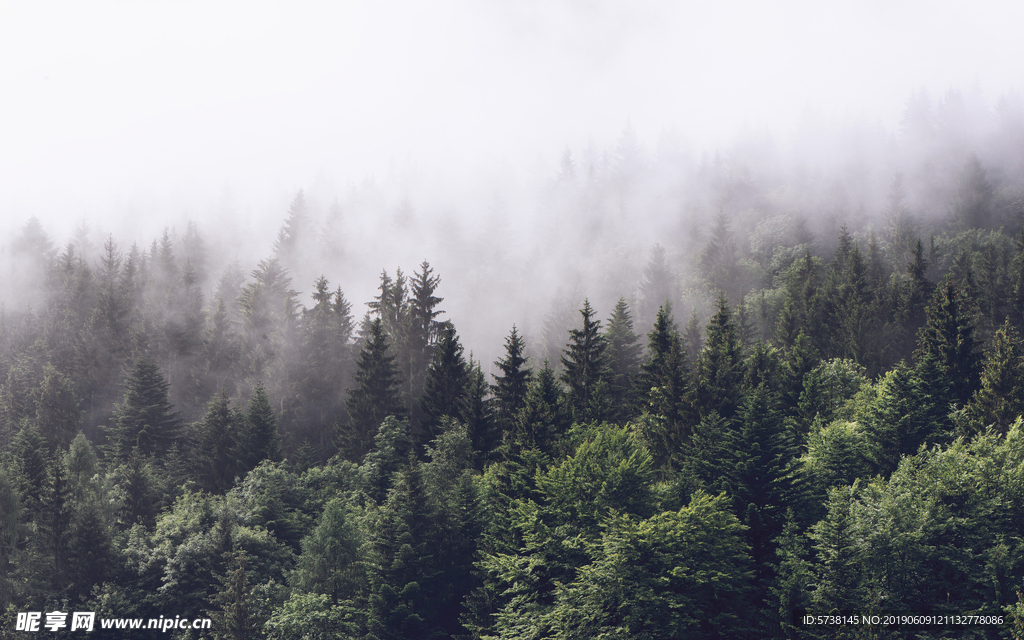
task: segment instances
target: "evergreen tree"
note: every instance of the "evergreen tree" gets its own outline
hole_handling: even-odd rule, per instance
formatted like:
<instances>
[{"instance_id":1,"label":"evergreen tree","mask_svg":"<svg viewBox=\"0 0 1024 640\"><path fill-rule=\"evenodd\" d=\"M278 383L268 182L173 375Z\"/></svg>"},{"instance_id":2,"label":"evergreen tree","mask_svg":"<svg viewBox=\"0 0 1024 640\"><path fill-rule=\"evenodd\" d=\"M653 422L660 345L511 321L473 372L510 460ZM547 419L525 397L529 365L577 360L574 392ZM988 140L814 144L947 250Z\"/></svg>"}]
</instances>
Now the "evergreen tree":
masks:
<instances>
[{"instance_id":1,"label":"evergreen tree","mask_svg":"<svg viewBox=\"0 0 1024 640\"><path fill-rule=\"evenodd\" d=\"M226 392L222 391L209 402L207 412L203 420L193 426L193 434L194 449L192 458L200 488L213 493L221 493L227 490L233 483L236 473L244 473L250 469L243 469L237 457L244 449L238 445L244 426L245 417L237 407L232 407Z\"/></svg>"},{"instance_id":2,"label":"evergreen tree","mask_svg":"<svg viewBox=\"0 0 1024 640\"><path fill-rule=\"evenodd\" d=\"M462 415L465 403L469 373L468 366L463 355L463 348L458 339L454 326L450 321L443 326L433 359L427 371L421 403L424 416L423 433L419 440L421 445L439 436L439 425L443 417L458 417Z\"/></svg>"},{"instance_id":3,"label":"evergreen tree","mask_svg":"<svg viewBox=\"0 0 1024 640\"><path fill-rule=\"evenodd\" d=\"M493 408L493 398L488 397L490 392L490 385L488 385L480 362L474 362L471 355L468 368L465 396L460 417L467 430L472 446L473 451L478 452L479 467L501 443L501 432L496 429Z\"/></svg>"},{"instance_id":4,"label":"evergreen tree","mask_svg":"<svg viewBox=\"0 0 1024 640\"><path fill-rule=\"evenodd\" d=\"M620 297L608 321L604 336L607 347L607 356L609 365L608 378L608 393L613 412L609 418L617 422L624 422L634 414L632 394L639 369L642 346L638 343L639 337L634 333L632 317L625 299Z\"/></svg>"},{"instance_id":5,"label":"evergreen tree","mask_svg":"<svg viewBox=\"0 0 1024 640\"><path fill-rule=\"evenodd\" d=\"M915 355L918 362L918 368L934 366L939 377L922 376L923 380L931 384L931 389L939 402L955 402L960 405L965 404L978 387L978 361L973 323L967 311L967 303L957 290L951 279L947 278L943 286L937 289L927 312L927 324L918 332L918 349Z\"/></svg>"},{"instance_id":6,"label":"evergreen tree","mask_svg":"<svg viewBox=\"0 0 1024 640\"><path fill-rule=\"evenodd\" d=\"M529 385L523 409L519 412L514 430L504 434L503 447L507 454L515 454L528 449L537 449L546 454L550 455L554 453L557 442L564 436L572 420L570 411L562 389L554 372L545 359L544 365L535 378Z\"/></svg>"},{"instance_id":7,"label":"evergreen tree","mask_svg":"<svg viewBox=\"0 0 1024 640\"><path fill-rule=\"evenodd\" d=\"M178 414L173 412L168 396L169 384L154 361L147 357L137 359L124 384L125 392L123 403L116 405L114 413L114 423L108 430L108 448L115 457L124 460L133 448L138 448L143 454L160 456L166 453L178 435L179 429Z\"/></svg>"},{"instance_id":8,"label":"evergreen tree","mask_svg":"<svg viewBox=\"0 0 1024 640\"><path fill-rule=\"evenodd\" d=\"M292 265L296 257L301 242L305 240L308 210L303 191L300 189L294 197L289 207L288 214L284 224L279 231L277 239L274 245L275 258L288 265Z\"/></svg>"},{"instance_id":9,"label":"evergreen tree","mask_svg":"<svg viewBox=\"0 0 1024 640\"><path fill-rule=\"evenodd\" d=\"M1008 320L995 334L984 365L980 387L975 393L967 407L968 414L980 423L980 427L992 425L1002 433L1006 433L1013 422L1024 413L1024 352L1019 335Z\"/></svg>"},{"instance_id":10,"label":"evergreen tree","mask_svg":"<svg viewBox=\"0 0 1024 640\"><path fill-rule=\"evenodd\" d=\"M329 595L334 603L356 596L365 581L360 554L361 536L342 499L337 497L329 501L320 516L317 524L311 533L302 540L302 552L298 559L292 585L301 592Z\"/></svg>"},{"instance_id":11,"label":"evergreen tree","mask_svg":"<svg viewBox=\"0 0 1024 640\"><path fill-rule=\"evenodd\" d=\"M409 318L409 351L408 370L402 372L409 380L409 398L419 398L423 390L425 370L430 362L433 349L440 339L444 330L444 323L437 321L436 317L445 312L435 309L444 299L434 294L440 283L440 276L435 276L428 262L424 260L420 266L420 271L415 273L410 283Z\"/></svg>"},{"instance_id":12,"label":"evergreen tree","mask_svg":"<svg viewBox=\"0 0 1024 640\"><path fill-rule=\"evenodd\" d=\"M707 326L707 336L697 364L696 377L696 385L697 407L702 417L714 411L724 418L729 419L734 416L741 401L742 394L741 385L744 370L740 346L735 326L732 320L732 313L723 294L718 299L716 312Z\"/></svg>"},{"instance_id":13,"label":"evergreen tree","mask_svg":"<svg viewBox=\"0 0 1024 640\"><path fill-rule=\"evenodd\" d=\"M654 458L656 469L663 470L670 468L683 442L687 439L691 407L690 378L681 341L672 319L670 306L666 304L659 309L652 331L648 334L648 347L649 361L644 364L638 379L638 393L643 399L650 418L644 421L644 437Z\"/></svg>"},{"instance_id":14,"label":"evergreen tree","mask_svg":"<svg viewBox=\"0 0 1024 640\"><path fill-rule=\"evenodd\" d=\"M524 340L519 334L514 324L509 335L505 340L505 357L495 363L502 375L492 374L495 382L491 389L494 394L497 426L502 434L509 433L512 429L519 413L525 405L527 393L532 377L532 371L524 366L527 360L524 354L526 346Z\"/></svg>"},{"instance_id":15,"label":"evergreen tree","mask_svg":"<svg viewBox=\"0 0 1024 640\"><path fill-rule=\"evenodd\" d=\"M73 382L50 365L45 365L43 373L44 377L39 392L39 399L36 405L36 421L43 435L49 442L50 451L66 450L79 429L82 419L81 403Z\"/></svg>"},{"instance_id":16,"label":"evergreen tree","mask_svg":"<svg viewBox=\"0 0 1024 640\"><path fill-rule=\"evenodd\" d=\"M361 459L369 448L371 436L386 416L402 418L406 413L399 394L399 378L394 355L389 354L390 344L384 330L384 321L377 317L369 325L369 335L359 356L354 380L355 386L350 389L346 405L350 420L348 433L344 434L347 454L350 459Z\"/></svg>"},{"instance_id":17,"label":"evergreen tree","mask_svg":"<svg viewBox=\"0 0 1024 640\"><path fill-rule=\"evenodd\" d=\"M599 410L600 393L607 374L606 343L605 338L600 332L600 320L593 320L594 311L586 299L580 313L583 319L582 328L570 330L570 342L563 351L562 364L564 368L562 378L568 389L567 399L572 410L573 420L577 422L586 422L600 420L605 417Z\"/></svg>"},{"instance_id":18,"label":"evergreen tree","mask_svg":"<svg viewBox=\"0 0 1024 640\"><path fill-rule=\"evenodd\" d=\"M238 424L237 430L236 449L233 453L237 466L237 472L243 475L253 469L264 460L280 461L282 457L281 438L278 429L276 417L265 386L260 381L252 393L245 416Z\"/></svg>"},{"instance_id":19,"label":"evergreen tree","mask_svg":"<svg viewBox=\"0 0 1024 640\"><path fill-rule=\"evenodd\" d=\"M439 632L431 623L436 611L428 608L428 601L433 593L432 552L439 551L433 546L434 518L428 504L418 463L412 462L398 477L379 513L379 519L370 537L369 592L367 620L368 637L382 640L401 639L416 640L435 637Z\"/></svg>"}]
</instances>

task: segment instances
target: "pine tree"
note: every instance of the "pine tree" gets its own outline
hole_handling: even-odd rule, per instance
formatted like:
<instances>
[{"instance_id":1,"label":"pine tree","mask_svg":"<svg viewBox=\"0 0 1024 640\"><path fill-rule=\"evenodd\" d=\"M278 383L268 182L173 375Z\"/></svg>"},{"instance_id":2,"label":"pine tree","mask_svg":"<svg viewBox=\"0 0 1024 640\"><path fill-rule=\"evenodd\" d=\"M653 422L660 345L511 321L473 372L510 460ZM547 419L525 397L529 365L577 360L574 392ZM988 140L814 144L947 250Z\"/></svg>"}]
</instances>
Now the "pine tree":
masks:
<instances>
[{"instance_id":1,"label":"pine tree","mask_svg":"<svg viewBox=\"0 0 1024 640\"><path fill-rule=\"evenodd\" d=\"M48 439L50 451L64 450L68 447L81 425L82 417L81 403L72 380L67 377L50 365L46 365L43 372L44 378L40 388L39 397L36 407L36 421L44 437Z\"/></svg>"},{"instance_id":2,"label":"pine tree","mask_svg":"<svg viewBox=\"0 0 1024 640\"><path fill-rule=\"evenodd\" d=\"M479 361L474 362L471 354L468 366L468 374L464 401L460 417L465 426L469 436L473 451L478 452L478 467L482 467L484 462L500 444L502 435L495 425L493 407L493 398L489 398L490 389Z\"/></svg>"},{"instance_id":3,"label":"pine tree","mask_svg":"<svg viewBox=\"0 0 1024 640\"><path fill-rule=\"evenodd\" d=\"M386 416L402 418L406 413L399 394L399 378L394 356L389 353L390 347L382 318L376 318L369 324L369 334L359 357L354 380L355 386L350 389L346 405L350 420L348 433L344 436L348 458L357 460L362 458L370 446L372 435Z\"/></svg>"},{"instance_id":4,"label":"pine tree","mask_svg":"<svg viewBox=\"0 0 1024 640\"><path fill-rule=\"evenodd\" d=\"M409 357L407 377L409 381L408 393L410 398L418 398L423 390L425 371L431 359L431 352L439 340L444 329L444 323L437 321L436 317L445 312L435 309L444 299L434 294L440 283L440 276L435 276L428 262L424 260L420 266L420 271L414 275L410 283L411 294L409 308Z\"/></svg>"},{"instance_id":5,"label":"pine tree","mask_svg":"<svg viewBox=\"0 0 1024 640\"><path fill-rule=\"evenodd\" d=\"M277 424L277 420L266 389L262 382L258 382L250 399L247 412L238 426L237 447L234 453L238 473L244 475L257 466L262 460L280 461L282 457L281 440Z\"/></svg>"},{"instance_id":6,"label":"pine tree","mask_svg":"<svg viewBox=\"0 0 1024 640\"><path fill-rule=\"evenodd\" d=\"M274 245L275 257L283 263L291 266L297 256L297 252L300 247L300 243L305 240L308 211L303 190L300 189L294 197L289 207L288 216L280 230Z\"/></svg>"},{"instance_id":7,"label":"pine tree","mask_svg":"<svg viewBox=\"0 0 1024 640\"><path fill-rule=\"evenodd\" d=\"M419 439L420 446L437 437L441 420L444 416L457 417L462 415L465 401L469 373L467 364L463 355L463 348L459 341L454 325L448 321L443 327L432 361L427 371L421 403L424 418L422 435Z\"/></svg>"},{"instance_id":8,"label":"pine tree","mask_svg":"<svg viewBox=\"0 0 1024 640\"><path fill-rule=\"evenodd\" d=\"M125 389L124 402L115 406L113 426L108 429L108 448L115 457L124 460L133 448L138 448L143 454L159 456L165 454L178 435L179 429L178 414L174 412L168 397L169 384L154 361L146 356L136 361L124 384Z\"/></svg>"},{"instance_id":9,"label":"pine tree","mask_svg":"<svg viewBox=\"0 0 1024 640\"><path fill-rule=\"evenodd\" d=\"M334 603L355 596L364 581L360 551L362 540L354 521L349 515L344 501L337 497L329 501L321 514L313 531L302 540L302 552L298 559L292 585L301 592L329 595Z\"/></svg>"},{"instance_id":10,"label":"pine tree","mask_svg":"<svg viewBox=\"0 0 1024 640\"><path fill-rule=\"evenodd\" d=\"M599 397L600 383L604 382L607 375L606 343L605 338L600 332L600 321L593 319L595 312L586 299L580 313L583 319L582 328L570 330L570 342L563 351L562 364L564 368L562 379L568 387L568 401L572 409L573 420L580 423L600 420L606 417L595 411Z\"/></svg>"},{"instance_id":11,"label":"pine tree","mask_svg":"<svg viewBox=\"0 0 1024 640\"><path fill-rule=\"evenodd\" d=\"M734 416L741 401L741 385L743 373L743 366L740 346L733 319L724 294L717 300L717 310L707 327L707 336L697 364L696 377L697 406L701 416L705 416L714 411L724 418L729 419Z\"/></svg>"},{"instance_id":12,"label":"pine tree","mask_svg":"<svg viewBox=\"0 0 1024 640\"><path fill-rule=\"evenodd\" d=\"M979 426L994 425L1001 433L1006 433L1013 422L1024 413L1024 352L1019 335L1008 320L995 334L985 362L981 378L981 384L968 405L968 412L971 417L980 422Z\"/></svg>"},{"instance_id":13,"label":"pine tree","mask_svg":"<svg viewBox=\"0 0 1024 640\"><path fill-rule=\"evenodd\" d=\"M613 414L609 418L617 422L626 422L634 413L632 392L634 388L635 379L639 372L640 356L642 347L639 343L639 337L634 333L632 317L625 299L620 297L609 319L604 335L607 346L607 356L609 365L608 380L608 392Z\"/></svg>"},{"instance_id":14,"label":"pine tree","mask_svg":"<svg viewBox=\"0 0 1024 640\"><path fill-rule=\"evenodd\" d=\"M951 278L947 278L943 286L937 289L927 312L927 324L918 332L918 349L915 355L920 367L934 365L939 378L925 377L921 379L934 384L932 388L941 394L937 398L940 403L952 401L961 405L965 404L978 387L978 361L973 323L967 312L968 302L961 296Z\"/></svg>"},{"instance_id":15,"label":"pine tree","mask_svg":"<svg viewBox=\"0 0 1024 640\"><path fill-rule=\"evenodd\" d=\"M564 436L571 422L571 414L556 375L546 359L542 368L529 386L523 409L519 412L514 431L504 433L503 447L507 455L513 455L529 449L537 449L546 454L550 455L554 453L557 442Z\"/></svg>"},{"instance_id":16,"label":"pine tree","mask_svg":"<svg viewBox=\"0 0 1024 640\"><path fill-rule=\"evenodd\" d=\"M671 307L666 304L659 309L652 331L648 334L648 348L649 360L642 367L642 371L638 378L638 394L643 400L651 418L645 422L645 437L654 459L656 468L662 470L669 468L686 438L691 409L691 394L689 374L680 337L671 316Z\"/></svg>"},{"instance_id":17,"label":"pine tree","mask_svg":"<svg viewBox=\"0 0 1024 640\"><path fill-rule=\"evenodd\" d=\"M230 488L237 473L244 473L249 470L244 468L237 456L245 450L238 445L244 426L245 417L237 407L232 407L226 392L222 391L209 402L206 414L202 421L193 426L193 450L192 458L200 488L211 493L221 493ZM251 445L257 443L245 443Z\"/></svg>"},{"instance_id":18,"label":"pine tree","mask_svg":"<svg viewBox=\"0 0 1024 640\"><path fill-rule=\"evenodd\" d=\"M524 340L518 333L514 324L509 335L505 340L505 357L495 363L502 375L491 374L495 381L492 390L495 399L496 419L497 425L502 434L512 431L517 415L525 405L527 393L532 377L531 369L523 368L527 360L524 354L526 346Z\"/></svg>"}]
</instances>

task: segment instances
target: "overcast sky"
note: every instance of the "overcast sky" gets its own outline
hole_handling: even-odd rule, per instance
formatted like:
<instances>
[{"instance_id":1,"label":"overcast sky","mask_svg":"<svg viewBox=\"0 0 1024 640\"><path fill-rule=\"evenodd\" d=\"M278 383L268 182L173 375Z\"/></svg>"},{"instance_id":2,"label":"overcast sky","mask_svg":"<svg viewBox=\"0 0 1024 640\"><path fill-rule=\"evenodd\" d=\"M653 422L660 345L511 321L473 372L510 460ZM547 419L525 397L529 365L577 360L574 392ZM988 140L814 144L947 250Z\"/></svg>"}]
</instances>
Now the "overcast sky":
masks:
<instances>
[{"instance_id":1,"label":"overcast sky","mask_svg":"<svg viewBox=\"0 0 1024 640\"><path fill-rule=\"evenodd\" d=\"M0 217L20 223L36 214L53 230L54 220L93 216L135 194L186 204L210 198L228 185L244 199L264 188L289 193L323 175L340 184L384 174L397 165L443 166L455 186L479 167L503 161L519 167L548 161L553 169L562 148L612 145L628 118L649 149L663 130L677 129L699 152L727 142L741 126L764 127L783 137L809 109L829 119L864 119L894 128L911 89L927 88L935 98L949 87L978 88L990 103L1024 81L1024 2L713 2L505 0L403 2L29 1L0 0Z\"/></svg>"}]
</instances>

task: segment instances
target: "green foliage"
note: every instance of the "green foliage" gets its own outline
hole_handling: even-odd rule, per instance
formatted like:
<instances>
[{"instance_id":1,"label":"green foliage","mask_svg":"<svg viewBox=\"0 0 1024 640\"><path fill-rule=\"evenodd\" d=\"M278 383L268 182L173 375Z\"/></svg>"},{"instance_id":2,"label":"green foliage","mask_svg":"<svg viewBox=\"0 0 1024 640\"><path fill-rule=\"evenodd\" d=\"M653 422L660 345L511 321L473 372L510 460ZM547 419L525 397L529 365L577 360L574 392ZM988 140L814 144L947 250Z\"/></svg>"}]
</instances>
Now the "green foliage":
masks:
<instances>
[{"instance_id":1,"label":"green foliage","mask_svg":"<svg viewBox=\"0 0 1024 640\"><path fill-rule=\"evenodd\" d=\"M567 388L567 400L572 412L573 420L577 422L599 421L604 418L604 410L606 399L602 396L607 393L606 380L608 364L606 353L607 345L606 338L600 331L600 321L592 318L596 314L586 299L580 312L583 321L581 329L573 329L569 331L570 341L561 360L564 369L561 377Z\"/></svg>"},{"instance_id":2,"label":"green foliage","mask_svg":"<svg viewBox=\"0 0 1024 640\"><path fill-rule=\"evenodd\" d=\"M514 325L505 340L505 357L495 363L502 375L491 374L495 381L492 387L495 401L496 423L502 434L513 431L518 414L526 404L526 399L532 376L530 369L524 367L527 360L524 354L526 346L524 340Z\"/></svg>"},{"instance_id":3,"label":"green foliage","mask_svg":"<svg viewBox=\"0 0 1024 640\"><path fill-rule=\"evenodd\" d=\"M423 432L419 439L422 444L437 437L442 417L458 417L462 415L466 402L466 395L469 373L467 364L463 355L463 350L453 325L449 322L444 324L430 364L427 371L421 403L423 415Z\"/></svg>"},{"instance_id":4,"label":"green foliage","mask_svg":"<svg viewBox=\"0 0 1024 640\"><path fill-rule=\"evenodd\" d=\"M169 384L154 361L147 357L137 359L126 380L124 401L115 407L113 424L108 430L108 449L115 458L125 460L136 447L143 454L160 456L166 453L178 435L179 429L178 415L173 410L168 398Z\"/></svg>"},{"instance_id":5,"label":"green foliage","mask_svg":"<svg viewBox=\"0 0 1024 640\"><path fill-rule=\"evenodd\" d=\"M346 640L360 638L358 619L354 607L348 604L334 604L328 595L297 593L291 596L282 606L274 610L273 614L263 627L268 640Z\"/></svg>"},{"instance_id":6,"label":"green foliage","mask_svg":"<svg viewBox=\"0 0 1024 640\"><path fill-rule=\"evenodd\" d=\"M981 378L980 388L976 391L967 408L968 414L982 426L992 425L999 431L1005 433L1013 422L1024 413L1024 353L1019 335L1007 320L1001 328L996 332L986 358Z\"/></svg>"},{"instance_id":7,"label":"green foliage","mask_svg":"<svg viewBox=\"0 0 1024 640\"><path fill-rule=\"evenodd\" d=\"M398 373L395 363L395 356L389 354L390 344L384 331L384 322L379 318L372 321L369 327L370 333L359 357L354 381L355 386L350 389L346 405L350 419L348 430L342 437L347 455L351 459L359 461L368 450L371 443L371 435L388 415L401 419L406 413L401 400L398 387Z\"/></svg>"},{"instance_id":8,"label":"green foliage","mask_svg":"<svg viewBox=\"0 0 1024 640\"><path fill-rule=\"evenodd\" d=\"M363 586L365 578L360 555L361 536L347 505L341 498L335 498L327 504L311 534L302 540L302 552L298 559L295 571L291 579L292 586L300 593L324 594L330 596L332 602L337 603L356 595Z\"/></svg>"},{"instance_id":9,"label":"green foliage","mask_svg":"<svg viewBox=\"0 0 1024 640\"><path fill-rule=\"evenodd\" d=\"M713 411L730 420L735 414L742 400L742 381L744 370L742 359L741 348L727 300L723 295L718 298L716 312L707 326L705 343L697 363L696 374L696 389L697 407L701 416L707 416Z\"/></svg>"},{"instance_id":10,"label":"green foliage","mask_svg":"<svg viewBox=\"0 0 1024 640\"><path fill-rule=\"evenodd\" d=\"M804 424L809 425L817 420L825 425L837 418L842 407L859 392L868 382L865 369L851 360L835 358L820 363L804 376L798 407L800 416Z\"/></svg>"},{"instance_id":11,"label":"green foliage","mask_svg":"<svg viewBox=\"0 0 1024 640\"><path fill-rule=\"evenodd\" d=\"M277 424L277 419L265 387L262 382L257 384L250 399L247 412L243 420L239 422L235 448L233 452L239 473L244 473L254 468L264 460L277 461L281 460L281 440Z\"/></svg>"},{"instance_id":12,"label":"green foliage","mask_svg":"<svg viewBox=\"0 0 1024 640\"><path fill-rule=\"evenodd\" d=\"M609 523L599 542L591 547L591 563L581 568L573 582L558 589L556 604L551 615L554 638L751 638L754 609L749 594L750 558L743 534L744 528L729 511L728 499L723 496L713 497L697 492L688 505L677 512L665 512L638 522L620 515Z\"/></svg>"},{"instance_id":13,"label":"green foliage","mask_svg":"<svg viewBox=\"0 0 1024 640\"><path fill-rule=\"evenodd\" d=\"M608 394L613 413L609 418L620 422L628 420L632 413L634 383L639 371L642 346L639 342L639 338L633 330L633 321L626 300L620 297L610 317L604 334L608 364Z\"/></svg>"}]
</instances>

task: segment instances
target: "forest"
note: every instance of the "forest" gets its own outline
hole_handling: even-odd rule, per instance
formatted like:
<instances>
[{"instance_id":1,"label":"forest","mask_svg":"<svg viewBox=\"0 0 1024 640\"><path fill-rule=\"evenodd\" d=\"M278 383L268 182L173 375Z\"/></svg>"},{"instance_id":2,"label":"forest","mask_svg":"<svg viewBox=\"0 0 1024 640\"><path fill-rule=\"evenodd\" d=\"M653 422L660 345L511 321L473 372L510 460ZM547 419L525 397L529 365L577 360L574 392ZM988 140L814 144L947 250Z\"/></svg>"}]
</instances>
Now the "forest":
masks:
<instances>
[{"instance_id":1,"label":"forest","mask_svg":"<svg viewBox=\"0 0 1024 640\"><path fill-rule=\"evenodd\" d=\"M110 234L95 243L83 225L60 247L37 218L26 220L4 249L11 267L0 327L0 637L14 637L19 612L92 611L99 618L210 617L212 628L153 634L168 638L510 639L545 638L1023 638L1024 621L1024 110L1007 112L996 132L973 135L952 119L930 118L925 96L910 100L899 137L878 142L887 155L816 171L766 162L746 152L684 161L669 153L646 157L628 125L614 150L563 155L558 172L537 189L545 244L504 247L501 224L466 246L444 275L428 257L379 274L371 301L350 300L330 263L343 253L371 279L378 268L364 242L331 226L359 207L338 201L325 216L301 189L294 193L270 253L248 265L229 261L195 220L139 245ZM906 627L804 625L804 614L998 616L1002 623ZM420 233L469 237L402 202L373 231L382 245ZM674 216L653 239L625 233L617 250L614 237L656 201ZM948 116L961 101L953 91L934 107ZM459 326L495 322L465 340ZM587 274L550 268L556 255ZM444 310L481 307L475 320ZM94 637L125 637L126 631L95 629ZM518 310L549 306L542 319ZM498 308L502 296L523 304Z\"/></svg>"}]
</instances>

